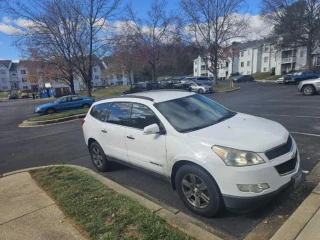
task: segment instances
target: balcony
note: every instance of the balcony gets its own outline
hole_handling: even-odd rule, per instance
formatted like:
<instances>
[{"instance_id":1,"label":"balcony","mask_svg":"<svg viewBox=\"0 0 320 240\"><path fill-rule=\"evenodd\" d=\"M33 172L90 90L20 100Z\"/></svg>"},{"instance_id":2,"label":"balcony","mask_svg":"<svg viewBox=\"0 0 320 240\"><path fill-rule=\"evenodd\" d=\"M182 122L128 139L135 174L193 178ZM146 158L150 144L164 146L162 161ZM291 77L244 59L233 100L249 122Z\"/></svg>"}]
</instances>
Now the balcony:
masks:
<instances>
[{"instance_id":1,"label":"balcony","mask_svg":"<svg viewBox=\"0 0 320 240\"><path fill-rule=\"evenodd\" d=\"M287 63L291 63L296 62L296 56L293 56L289 57L282 57L281 62L283 64Z\"/></svg>"}]
</instances>

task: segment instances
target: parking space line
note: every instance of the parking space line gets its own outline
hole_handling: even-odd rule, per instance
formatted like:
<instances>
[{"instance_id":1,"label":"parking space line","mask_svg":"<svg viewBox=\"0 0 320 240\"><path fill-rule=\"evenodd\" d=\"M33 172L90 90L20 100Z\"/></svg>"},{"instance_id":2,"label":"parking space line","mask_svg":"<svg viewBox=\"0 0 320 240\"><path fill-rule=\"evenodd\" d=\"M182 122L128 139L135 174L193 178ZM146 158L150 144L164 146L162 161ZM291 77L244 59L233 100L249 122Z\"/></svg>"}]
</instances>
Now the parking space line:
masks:
<instances>
[{"instance_id":1,"label":"parking space line","mask_svg":"<svg viewBox=\"0 0 320 240\"><path fill-rule=\"evenodd\" d=\"M302 116L296 115L298 116L286 115L281 115L265 114L254 114L256 115L263 116L267 116L282 117L288 117L303 118L309 118L320 119L320 116Z\"/></svg>"},{"instance_id":2,"label":"parking space line","mask_svg":"<svg viewBox=\"0 0 320 240\"><path fill-rule=\"evenodd\" d=\"M316 107L304 106L296 106L298 105L292 106L286 106L288 105L280 106L268 106L254 105L250 105L250 107L255 108L293 108L302 107L307 108L320 109L320 107Z\"/></svg>"},{"instance_id":3,"label":"parking space line","mask_svg":"<svg viewBox=\"0 0 320 240\"><path fill-rule=\"evenodd\" d=\"M299 132L290 132L291 134L304 135L309 136L320 137L320 135L318 134L303 133Z\"/></svg>"}]
</instances>

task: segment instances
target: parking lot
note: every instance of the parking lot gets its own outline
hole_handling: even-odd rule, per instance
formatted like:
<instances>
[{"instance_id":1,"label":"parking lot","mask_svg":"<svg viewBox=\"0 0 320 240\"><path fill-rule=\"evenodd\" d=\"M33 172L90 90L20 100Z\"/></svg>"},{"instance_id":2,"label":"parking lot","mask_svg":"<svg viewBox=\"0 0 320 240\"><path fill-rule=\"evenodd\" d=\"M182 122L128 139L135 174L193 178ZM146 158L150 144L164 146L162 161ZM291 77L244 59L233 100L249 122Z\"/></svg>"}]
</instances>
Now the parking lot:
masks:
<instances>
[{"instance_id":1,"label":"parking lot","mask_svg":"<svg viewBox=\"0 0 320 240\"><path fill-rule=\"evenodd\" d=\"M39 100L26 99L0 102L0 174L24 168L46 165L68 163L93 168L83 137L80 120L35 128L19 128L18 124L32 115L34 106L44 103L47 100ZM297 85L277 85L273 83L264 83L256 82L237 84L242 88L236 92L207 94L206 96L233 110L266 118L279 122L289 130L297 142L300 152L302 169L311 171L320 160L320 95L315 95L307 98L297 91ZM161 203L170 206L175 211L182 211L196 218L205 224L222 233L225 237L239 239L244 237L255 228L265 225L270 226L265 232L272 231L272 227L280 227L278 220L283 221L282 219L291 214L294 210L309 193L315 184L307 182L293 192L287 191L283 193L274 201L264 208L251 213L243 214L227 213L218 218L205 218L196 216L186 209L180 200L177 193L171 190L171 186L166 182L143 172L119 165L115 165L113 171L103 174L112 180ZM263 219L268 219L268 223L263 223Z\"/></svg>"}]
</instances>

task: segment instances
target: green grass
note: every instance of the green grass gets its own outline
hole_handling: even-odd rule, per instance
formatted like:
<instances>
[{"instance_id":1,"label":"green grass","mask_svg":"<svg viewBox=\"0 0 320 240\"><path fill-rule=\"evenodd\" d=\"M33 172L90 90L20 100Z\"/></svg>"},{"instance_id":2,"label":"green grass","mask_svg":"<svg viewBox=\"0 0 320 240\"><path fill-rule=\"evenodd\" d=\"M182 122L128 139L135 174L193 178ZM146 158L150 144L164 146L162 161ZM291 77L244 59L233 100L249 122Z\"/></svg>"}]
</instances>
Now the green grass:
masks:
<instances>
[{"instance_id":1,"label":"green grass","mask_svg":"<svg viewBox=\"0 0 320 240\"><path fill-rule=\"evenodd\" d=\"M111 86L107 88L103 88L96 91L92 92L92 96L96 99L94 100L99 100L104 99L110 97L122 95L124 91L130 88L130 85L123 85L119 86ZM80 95L86 96L86 91L82 91L81 90Z\"/></svg>"},{"instance_id":2,"label":"green grass","mask_svg":"<svg viewBox=\"0 0 320 240\"><path fill-rule=\"evenodd\" d=\"M6 92L0 92L0 98L8 98L8 94L10 93Z\"/></svg>"},{"instance_id":3,"label":"green grass","mask_svg":"<svg viewBox=\"0 0 320 240\"><path fill-rule=\"evenodd\" d=\"M117 193L107 187L93 177L85 173L69 167L62 167L51 167L29 171L32 176L45 191L54 199L66 216L70 219L87 235L89 239L108 239L112 240L117 239L168 239L172 240L179 239L192 239L180 232L168 226L165 221L137 203L137 202L123 195Z\"/></svg>"},{"instance_id":4,"label":"green grass","mask_svg":"<svg viewBox=\"0 0 320 240\"><path fill-rule=\"evenodd\" d=\"M60 112L49 115L41 115L30 118L26 121L39 121L52 120L61 118L66 117L72 116L80 114L86 114L88 111L88 109L78 109L80 110L75 110L63 112Z\"/></svg>"},{"instance_id":5,"label":"green grass","mask_svg":"<svg viewBox=\"0 0 320 240\"><path fill-rule=\"evenodd\" d=\"M255 80L276 80L282 76L280 75L270 75L270 73L268 72L258 72L251 75L253 76Z\"/></svg>"}]
</instances>

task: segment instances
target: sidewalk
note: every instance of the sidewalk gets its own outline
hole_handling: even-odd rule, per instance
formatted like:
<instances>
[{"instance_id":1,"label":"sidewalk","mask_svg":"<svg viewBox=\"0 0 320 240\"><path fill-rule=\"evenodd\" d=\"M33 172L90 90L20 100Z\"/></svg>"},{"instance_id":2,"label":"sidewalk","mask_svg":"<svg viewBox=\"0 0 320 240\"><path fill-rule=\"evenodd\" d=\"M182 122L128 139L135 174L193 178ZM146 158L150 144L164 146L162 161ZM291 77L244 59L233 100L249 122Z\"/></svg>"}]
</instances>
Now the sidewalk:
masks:
<instances>
[{"instance_id":1,"label":"sidewalk","mask_svg":"<svg viewBox=\"0 0 320 240\"><path fill-rule=\"evenodd\" d=\"M85 239L68 221L62 212L55 203L43 190L38 187L36 183L31 177L27 171L22 173L16 174L0 178L0 240L11 240L24 239L33 240L43 239L58 240Z\"/></svg>"},{"instance_id":2,"label":"sidewalk","mask_svg":"<svg viewBox=\"0 0 320 240\"><path fill-rule=\"evenodd\" d=\"M270 240L306 240L304 239L320 240L320 182L318 185L312 192L303 202L285 223L281 227Z\"/></svg>"}]
</instances>

